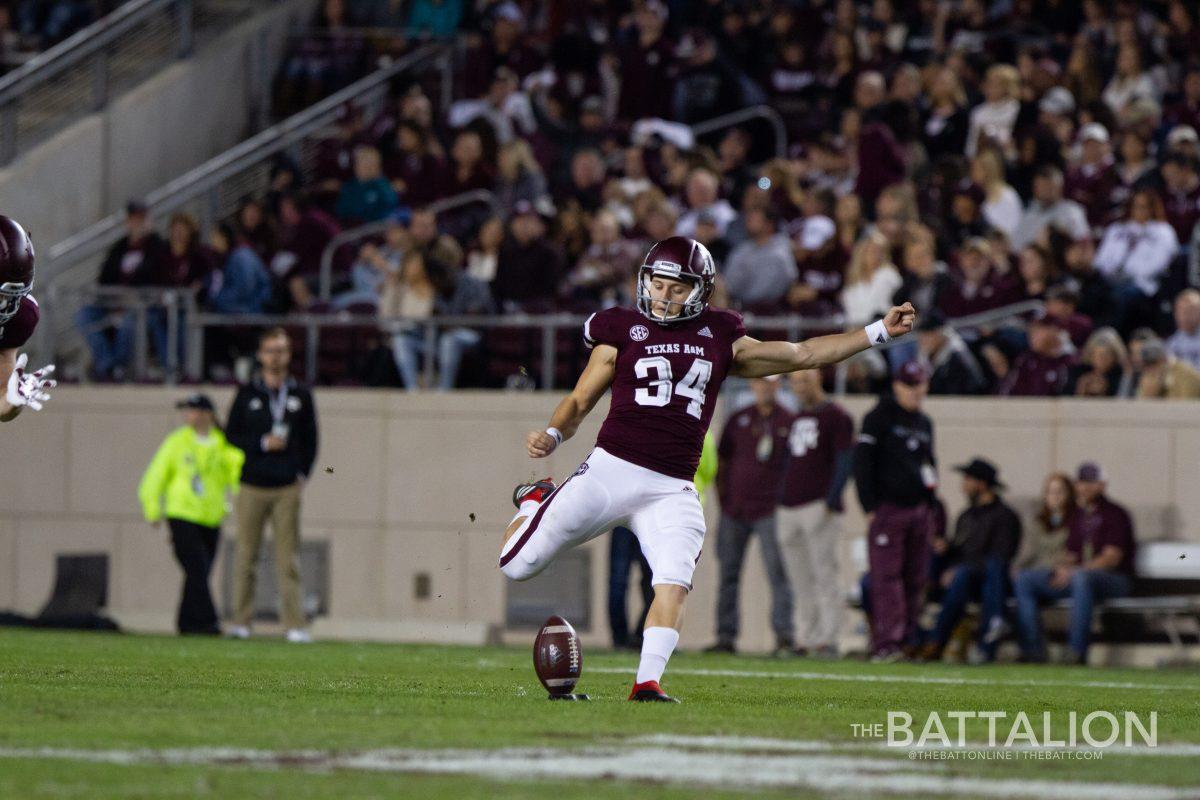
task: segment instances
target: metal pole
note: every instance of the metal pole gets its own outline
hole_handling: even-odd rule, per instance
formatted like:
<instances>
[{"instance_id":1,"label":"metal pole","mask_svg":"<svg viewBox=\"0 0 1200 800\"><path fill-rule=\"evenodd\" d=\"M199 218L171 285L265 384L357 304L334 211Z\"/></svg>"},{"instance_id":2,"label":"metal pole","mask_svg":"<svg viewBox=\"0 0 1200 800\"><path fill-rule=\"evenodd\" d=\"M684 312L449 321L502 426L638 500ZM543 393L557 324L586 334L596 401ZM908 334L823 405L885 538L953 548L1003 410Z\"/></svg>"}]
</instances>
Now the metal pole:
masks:
<instances>
[{"instance_id":1,"label":"metal pole","mask_svg":"<svg viewBox=\"0 0 1200 800\"><path fill-rule=\"evenodd\" d=\"M306 335L306 382L311 385L316 382L317 370L317 362L320 333L320 327L316 321L310 319L307 324Z\"/></svg>"},{"instance_id":2,"label":"metal pole","mask_svg":"<svg viewBox=\"0 0 1200 800\"><path fill-rule=\"evenodd\" d=\"M838 362L835 370L834 389L834 394L839 397L844 397L846 394L848 367L846 361Z\"/></svg>"},{"instance_id":3,"label":"metal pole","mask_svg":"<svg viewBox=\"0 0 1200 800\"><path fill-rule=\"evenodd\" d=\"M163 359L166 372L165 378L167 386L174 386L178 381L179 355L179 317L178 296L175 290L170 290L165 293L166 313L166 353L159 356Z\"/></svg>"},{"instance_id":4,"label":"metal pole","mask_svg":"<svg viewBox=\"0 0 1200 800\"><path fill-rule=\"evenodd\" d=\"M197 320L194 313L190 313L185 318L187 342L187 373L190 380L199 382L203 376L204 350L204 334L206 329L201 322ZM195 311L194 306L191 311Z\"/></svg>"},{"instance_id":5,"label":"metal pole","mask_svg":"<svg viewBox=\"0 0 1200 800\"><path fill-rule=\"evenodd\" d=\"M18 106L16 101L11 101L0 107L0 165L6 165L12 162L16 156L17 150L18 124Z\"/></svg>"},{"instance_id":6,"label":"metal pole","mask_svg":"<svg viewBox=\"0 0 1200 800\"><path fill-rule=\"evenodd\" d=\"M438 334L437 322L431 317L424 327L425 342L423 368L426 388L432 388L436 385L435 351L437 350Z\"/></svg>"},{"instance_id":7,"label":"metal pole","mask_svg":"<svg viewBox=\"0 0 1200 800\"><path fill-rule=\"evenodd\" d=\"M147 300L143 296L136 300L134 327L134 374L136 379L140 381L146 379L147 360Z\"/></svg>"},{"instance_id":8,"label":"metal pole","mask_svg":"<svg viewBox=\"0 0 1200 800\"><path fill-rule=\"evenodd\" d=\"M556 361L556 338L557 326L555 322L547 320L542 322L542 363L541 368L543 389L553 389L554 385Z\"/></svg>"},{"instance_id":9,"label":"metal pole","mask_svg":"<svg viewBox=\"0 0 1200 800\"><path fill-rule=\"evenodd\" d=\"M193 23L194 13L194 0L181 0L175 5L176 21L179 33L179 46L177 52L177 57L182 59L191 55L194 43L194 27Z\"/></svg>"},{"instance_id":10,"label":"metal pole","mask_svg":"<svg viewBox=\"0 0 1200 800\"><path fill-rule=\"evenodd\" d=\"M93 93L92 102L92 111L100 111L106 106L108 97L108 54L106 46L97 51L92 62Z\"/></svg>"}]
</instances>

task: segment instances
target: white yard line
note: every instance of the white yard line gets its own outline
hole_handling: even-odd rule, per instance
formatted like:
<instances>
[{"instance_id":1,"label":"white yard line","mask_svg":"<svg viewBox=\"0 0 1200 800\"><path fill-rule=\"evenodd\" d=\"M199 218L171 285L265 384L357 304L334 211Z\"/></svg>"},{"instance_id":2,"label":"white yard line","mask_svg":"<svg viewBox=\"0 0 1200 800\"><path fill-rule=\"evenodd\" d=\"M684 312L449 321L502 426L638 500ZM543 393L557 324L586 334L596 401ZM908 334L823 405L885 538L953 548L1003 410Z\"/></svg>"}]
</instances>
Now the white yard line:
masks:
<instances>
[{"instance_id":1,"label":"white yard line","mask_svg":"<svg viewBox=\"0 0 1200 800\"><path fill-rule=\"evenodd\" d=\"M876 739L850 739L838 741L804 740L731 736L700 736L669 734L656 734L637 738L635 742L651 745L680 747L702 750L772 752L838 752L872 750L878 748L906 758L911 750L972 750L993 752L1004 749L1022 752L1057 750L1066 752L1103 753L1105 757L1130 755L1135 756L1192 757L1200 756L1200 744L1165 744L1152 747L1144 744L1112 746L1107 748L1096 748L1088 746L1044 748L1023 744L1015 744L1007 748L989 748L986 743L967 742L966 747L927 746L923 748L891 746Z\"/></svg>"},{"instance_id":2,"label":"white yard line","mask_svg":"<svg viewBox=\"0 0 1200 800\"><path fill-rule=\"evenodd\" d=\"M50 748L0 748L0 758L52 759L129 765L148 764L245 766L263 769L349 769L378 772L456 774L503 780L558 779L630 781L735 788L794 788L820 792L922 797L959 795L1040 800L1109 800L1114 797L1136 797L1140 800L1186 800L1197 797L1195 789L1105 782L1032 780L947 775L943 764L874 757L736 752L731 748L749 746L756 749L764 742L787 742L791 747L801 743L773 740L731 738L723 741L728 751L702 752L660 747L593 747L571 750L544 748L489 750L422 750L388 749L344 753L313 751L270 751L230 748L200 748L157 750L93 750ZM683 737L713 743L722 737Z\"/></svg>"},{"instance_id":3,"label":"white yard line","mask_svg":"<svg viewBox=\"0 0 1200 800\"><path fill-rule=\"evenodd\" d=\"M941 676L832 673L726 669L674 668L668 667L666 676L681 675L712 677L736 677L780 679L821 680L872 683L908 683L921 684L1049 687L1164 690L1177 691L1200 691L1200 685L1096 681L1036 680L1006 680ZM592 672L604 674L628 674L632 676L635 670L631 668L584 666L584 673Z\"/></svg>"}]
</instances>

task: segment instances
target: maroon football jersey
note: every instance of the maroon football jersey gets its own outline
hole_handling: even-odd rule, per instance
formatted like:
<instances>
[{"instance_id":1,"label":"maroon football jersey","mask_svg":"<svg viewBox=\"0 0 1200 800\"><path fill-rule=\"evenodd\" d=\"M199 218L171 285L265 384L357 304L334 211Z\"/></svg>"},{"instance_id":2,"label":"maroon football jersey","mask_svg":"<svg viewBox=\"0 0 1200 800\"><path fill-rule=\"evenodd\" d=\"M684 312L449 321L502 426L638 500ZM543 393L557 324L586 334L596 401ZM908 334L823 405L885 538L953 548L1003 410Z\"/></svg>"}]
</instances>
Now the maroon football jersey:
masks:
<instances>
[{"instance_id":1,"label":"maroon football jersey","mask_svg":"<svg viewBox=\"0 0 1200 800\"><path fill-rule=\"evenodd\" d=\"M853 419L837 404L827 402L815 408L800 410L792 423L789 438L789 453L780 496L780 505L797 506L827 497L834 474L838 454L853 446Z\"/></svg>"},{"instance_id":2,"label":"maroon football jersey","mask_svg":"<svg viewBox=\"0 0 1200 800\"><path fill-rule=\"evenodd\" d=\"M732 365L733 343L746 334L740 314L709 307L694 319L665 325L657 324L632 309L612 308L591 315L583 327L586 345L609 344L618 350L612 387L610 409L597 439L597 446L617 457L670 477L693 480L700 460L704 438L715 409L720 388Z\"/></svg>"},{"instance_id":3,"label":"maroon football jersey","mask_svg":"<svg viewBox=\"0 0 1200 800\"><path fill-rule=\"evenodd\" d=\"M0 350L12 349L24 345L32 335L39 321L40 313L37 301L31 295L27 295L21 299L21 303L16 315L5 323L0 324Z\"/></svg>"}]
</instances>

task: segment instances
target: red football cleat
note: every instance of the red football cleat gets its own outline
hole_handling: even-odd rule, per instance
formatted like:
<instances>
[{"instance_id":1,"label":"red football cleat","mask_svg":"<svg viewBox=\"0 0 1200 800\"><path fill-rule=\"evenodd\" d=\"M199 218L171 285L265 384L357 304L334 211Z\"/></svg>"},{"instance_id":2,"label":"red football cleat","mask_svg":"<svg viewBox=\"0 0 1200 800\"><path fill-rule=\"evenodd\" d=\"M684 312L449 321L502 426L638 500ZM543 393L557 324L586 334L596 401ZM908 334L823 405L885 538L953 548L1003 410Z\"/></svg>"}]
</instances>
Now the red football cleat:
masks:
<instances>
[{"instance_id":1,"label":"red football cleat","mask_svg":"<svg viewBox=\"0 0 1200 800\"><path fill-rule=\"evenodd\" d=\"M519 509L523 502L530 500L540 503L551 493L555 490L556 486L549 476L541 480L532 483L520 484L514 490L512 499L515 506Z\"/></svg>"},{"instance_id":2,"label":"red football cleat","mask_svg":"<svg viewBox=\"0 0 1200 800\"><path fill-rule=\"evenodd\" d=\"M680 701L665 694L657 681L647 681L642 683L635 683L628 700L636 702L662 702L679 703Z\"/></svg>"}]
</instances>

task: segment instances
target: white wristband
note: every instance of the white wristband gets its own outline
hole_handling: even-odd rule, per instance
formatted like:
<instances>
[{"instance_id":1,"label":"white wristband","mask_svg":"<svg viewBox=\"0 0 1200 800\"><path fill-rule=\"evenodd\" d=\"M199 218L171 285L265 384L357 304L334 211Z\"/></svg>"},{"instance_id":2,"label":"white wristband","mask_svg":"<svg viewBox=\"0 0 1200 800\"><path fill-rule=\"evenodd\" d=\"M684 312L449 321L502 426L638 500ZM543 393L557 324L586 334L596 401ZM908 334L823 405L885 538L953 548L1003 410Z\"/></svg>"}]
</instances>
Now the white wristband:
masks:
<instances>
[{"instance_id":1,"label":"white wristband","mask_svg":"<svg viewBox=\"0 0 1200 800\"><path fill-rule=\"evenodd\" d=\"M864 327L871 346L878 346L887 343L891 338L887 331L886 327L883 320L878 320Z\"/></svg>"},{"instance_id":2,"label":"white wristband","mask_svg":"<svg viewBox=\"0 0 1200 800\"><path fill-rule=\"evenodd\" d=\"M563 434L555 427L549 427L544 431L555 440L555 447L561 445L563 440Z\"/></svg>"}]
</instances>

